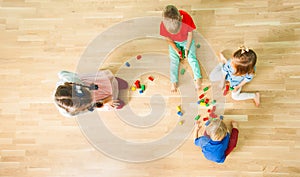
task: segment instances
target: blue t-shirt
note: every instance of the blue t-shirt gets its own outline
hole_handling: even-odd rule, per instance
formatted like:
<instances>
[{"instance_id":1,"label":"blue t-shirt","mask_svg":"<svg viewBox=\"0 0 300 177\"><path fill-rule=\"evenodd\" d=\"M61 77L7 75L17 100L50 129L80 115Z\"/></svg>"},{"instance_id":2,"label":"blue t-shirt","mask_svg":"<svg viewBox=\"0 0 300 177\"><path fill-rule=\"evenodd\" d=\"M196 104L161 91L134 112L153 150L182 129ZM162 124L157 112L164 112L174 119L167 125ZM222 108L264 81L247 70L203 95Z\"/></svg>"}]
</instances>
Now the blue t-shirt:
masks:
<instances>
[{"instance_id":1,"label":"blue t-shirt","mask_svg":"<svg viewBox=\"0 0 300 177\"><path fill-rule=\"evenodd\" d=\"M230 86L233 87L237 86L238 85L244 80L247 82L249 82L253 79L253 75L251 74L247 74L240 76L238 76L234 75L235 71L233 67L232 67L230 63L231 63L231 59L229 60L228 60L226 64L223 65L222 70L223 74L226 75L225 79L230 82Z\"/></svg>"},{"instance_id":2,"label":"blue t-shirt","mask_svg":"<svg viewBox=\"0 0 300 177\"><path fill-rule=\"evenodd\" d=\"M225 161L226 155L225 157L225 152L228 147L229 139L230 139L230 135L228 132L227 134L223 139L222 141L214 141L210 139L210 138L206 136L202 136L194 140L195 145L201 147L204 155L207 159L218 163L222 163Z\"/></svg>"}]
</instances>

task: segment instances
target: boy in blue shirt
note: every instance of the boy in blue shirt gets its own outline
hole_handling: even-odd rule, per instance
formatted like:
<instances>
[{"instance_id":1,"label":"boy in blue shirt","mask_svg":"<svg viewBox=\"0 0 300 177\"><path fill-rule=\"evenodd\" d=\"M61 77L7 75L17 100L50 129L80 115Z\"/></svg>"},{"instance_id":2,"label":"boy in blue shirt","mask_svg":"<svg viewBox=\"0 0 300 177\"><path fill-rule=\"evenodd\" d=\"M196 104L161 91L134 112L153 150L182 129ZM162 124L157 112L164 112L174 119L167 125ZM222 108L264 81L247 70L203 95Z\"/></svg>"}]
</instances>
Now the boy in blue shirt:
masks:
<instances>
[{"instance_id":1,"label":"boy in blue shirt","mask_svg":"<svg viewBox=\"0 0 300 177\"><path fill-rule=\"evenodd\" d=\"M195 141L194 140L195 145L201 147L204 155L207 159L218 163L223 163L225 160L227 155L233 150L237 143L238 135L237 123L233 121L231 122L233 128L230 136L228 129L222 120L218 119L212 119L207 127L203 127L197 122L195 131L194 135Z\"/></svg>"}]
</instances>

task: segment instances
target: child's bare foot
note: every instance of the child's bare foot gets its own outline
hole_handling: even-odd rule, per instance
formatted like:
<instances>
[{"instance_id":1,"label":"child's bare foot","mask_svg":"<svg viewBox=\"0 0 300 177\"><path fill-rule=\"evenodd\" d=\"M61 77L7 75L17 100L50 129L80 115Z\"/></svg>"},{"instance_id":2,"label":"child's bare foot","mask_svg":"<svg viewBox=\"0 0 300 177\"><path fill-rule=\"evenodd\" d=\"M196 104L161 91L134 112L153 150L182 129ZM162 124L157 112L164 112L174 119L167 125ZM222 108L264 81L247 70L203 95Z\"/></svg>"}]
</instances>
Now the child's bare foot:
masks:
<instances>
[{"instance_id":1,"label":"child's bare foot","mask_svg":"<svg viewBox=\"0 0 300 177\"><path fill-rule=\"evenodd\" d=\"M199 77L197 80L196 78L195 85L197 90L199 91L201 88L201 79Z\"/></svg>"},{"instance_id":2,"label":"child's bare foot","mask_svg":"<svg viewBox=\"0 0 300 177\"><path fill-rule=\"evenodd\" d=\"M253 98L254 101L256 106L258 107L260 103L260 94L258 92L254 95L256 95L254 99Z\"/></svg>"},{"instance_id":3,"label":"child's bare foot","mask_svg":"<svg viewBox=\"0 0 300 177\"><path fill-rule=\"evenodd\" d=\"M176 93L177 91L177 84L175 83L171 83L171 91L172 93Z\"/></svg>"},{"instance_id":4,"label":"child's bare foot","mask_svg":"<svg viewBox=\"0 0 300 177\"><path fill-rule=\"evenodd\" d=\"M238 129L238 123L236 121L232 121L231 124L232 124L232 128L234 128Z\"/></svg>"}]
</instances>

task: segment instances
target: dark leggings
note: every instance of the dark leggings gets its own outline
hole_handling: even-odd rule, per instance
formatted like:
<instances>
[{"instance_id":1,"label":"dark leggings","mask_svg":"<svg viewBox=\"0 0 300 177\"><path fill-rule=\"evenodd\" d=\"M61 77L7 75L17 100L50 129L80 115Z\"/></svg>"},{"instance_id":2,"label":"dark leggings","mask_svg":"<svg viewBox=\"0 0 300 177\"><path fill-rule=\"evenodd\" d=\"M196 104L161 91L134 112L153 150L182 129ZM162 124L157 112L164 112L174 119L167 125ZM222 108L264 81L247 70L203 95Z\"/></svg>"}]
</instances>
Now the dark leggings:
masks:
<instances>
[{"instance_id":1,"label":"dark leggings","mask_svg":"<svg viewBox=\"0 0 300 177\"><path fill-rule=\"evenodd\" d=\"M225 153L225 156L228 156L230 153L236 146L238 140L238 136L239 132L238 129L234 128L233 128L231 133L229 142L228 147Z\"/></svg>"}]
</instances>

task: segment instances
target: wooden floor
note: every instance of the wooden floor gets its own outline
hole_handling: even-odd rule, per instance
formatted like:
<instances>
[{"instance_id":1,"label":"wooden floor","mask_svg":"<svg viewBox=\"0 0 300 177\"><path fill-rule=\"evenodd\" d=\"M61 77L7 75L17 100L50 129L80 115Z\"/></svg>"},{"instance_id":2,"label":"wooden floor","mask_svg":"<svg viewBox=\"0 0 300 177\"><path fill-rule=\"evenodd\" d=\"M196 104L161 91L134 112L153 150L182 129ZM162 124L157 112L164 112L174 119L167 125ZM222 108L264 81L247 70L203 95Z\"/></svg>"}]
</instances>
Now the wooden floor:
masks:
<instances>
[{"instance_id":1,"label":"wooden floor","mask_svg":"<svg viewBox=\"0 0 300 177\"><path fill-rule=\"evenodd\" d=\"M108 177L164 177L168 176L185 177L195 176L250 177L295 177L300 176L300 13L300 2L296 0L282 0L278 1L264 0L247 1L231 0L224 1L210 0L173 1L163 0L33 0L0 0L0 51L1 67L0 71L1 87L0 96L1 102L0 117L0 176L31 177L49 176ZM258 53L257 74L255 78L244 90L261 92L261 106L257 109L251 101L235 102L227 95L225 114L228 118L239 120L240 126L240 134L237 148L227 159L224 164L218 164L205 160L200 149L194 146L192 136L176 151L163 159L142 163L129 163L111 159L94 148L83 135L75 119L68 119L61 116L54 106L52 96L57 80L57 73L62 70L75 71L80 57L88 45L96 36L113 25L128 19L147 16L161 16L161 11L166 4L175 4L178 8L187 10L192 16L197 26L197 31L201 33L216 53L222 50L231 52L244 43ZM126 139L140 139L141 132L149 139L156 139L176 125L172 121L163 121L156 131L146 132L130 129L120 121L108 122L113 113L105 112L108 123L112 131ZM119 64L151 48L156 51L167 53L167 48L158 48L146 42L133 50L122 50L122 46L108 59ZM153 87L153 91L160 91L168 96L169 84L164 84L159 88ZM210 84L204 72L204 84ZM179 100L170 97L170 104ZM135 106L133 98L129 104Z\"/></svg>"}]
</instances>

